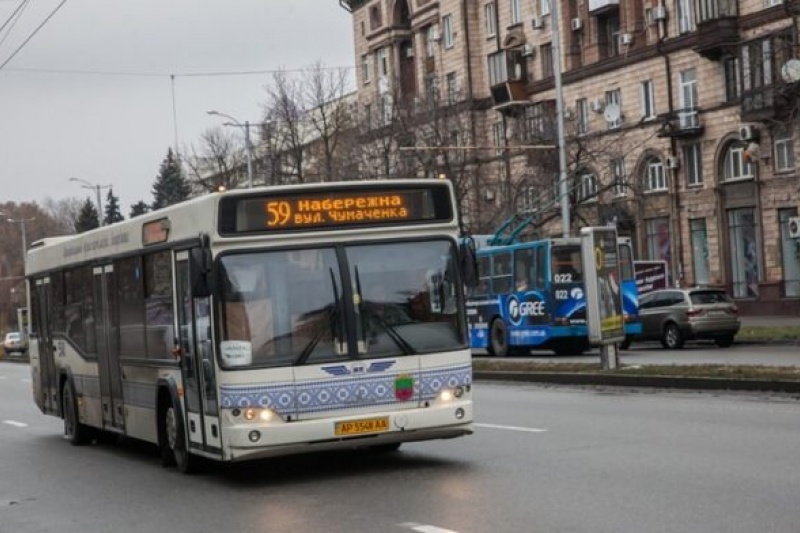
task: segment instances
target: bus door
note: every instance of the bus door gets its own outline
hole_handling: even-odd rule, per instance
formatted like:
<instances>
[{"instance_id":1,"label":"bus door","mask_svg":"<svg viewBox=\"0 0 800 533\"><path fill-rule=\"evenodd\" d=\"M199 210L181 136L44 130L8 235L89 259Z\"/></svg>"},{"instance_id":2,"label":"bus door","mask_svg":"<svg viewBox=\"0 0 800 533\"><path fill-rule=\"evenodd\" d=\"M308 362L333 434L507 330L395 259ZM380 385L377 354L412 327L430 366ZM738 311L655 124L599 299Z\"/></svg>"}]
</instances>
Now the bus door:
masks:
<instances>
[{"instance_id":1,"label":"bus door","mask_svg":"<svg viewBox=\"0 0 800 533\"><path fill-rule=\"evenodd\" d=\"M93 288L94 304L93 309L97 359L103 422L104 429L119 431L124 429L124 412L121 369L119 361L119 339L116 298L116 288L113 265L111 264L93 268Z\"/></svg>"},{"instance_id":2,"label":"bus door","mask_svg":"<svg viewBox=\"0 0 800 533\"><path fill-rule=\"evenodd\" d=\"M32 297L34 304L32 320L37 337L37 341L39 364L39 389L35 401L45 413L55 414L59 412L57 383L54 356L54 345L51 319L52 305L52 297L50 277L36 280Z\"/></svg>"},{"instance_id":3,"label":"bus door","mask_svg":"<svg viewBox=\"0 0 800 533\"><path fill-rule=\"evenodd\" d=\"M188 251L180 251L175 254L176 292L176 315L178 319L178 325L186 416L185 425L191 447L217 452L221 447L216 389L215 372L211 330L210 298L193 298L191 292L190 260Z\"/></svg>"}]
</instances>

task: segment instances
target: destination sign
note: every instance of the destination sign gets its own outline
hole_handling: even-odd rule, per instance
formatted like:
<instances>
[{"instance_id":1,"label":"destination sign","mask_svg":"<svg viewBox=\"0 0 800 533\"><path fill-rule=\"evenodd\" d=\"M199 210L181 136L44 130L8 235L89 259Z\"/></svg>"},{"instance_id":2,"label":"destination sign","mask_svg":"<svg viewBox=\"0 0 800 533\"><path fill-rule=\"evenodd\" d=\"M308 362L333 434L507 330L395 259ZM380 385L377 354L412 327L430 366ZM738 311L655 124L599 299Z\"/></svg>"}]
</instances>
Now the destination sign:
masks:
<instances>
[{"instance_id":1,"label":"destination sign","mask_svg":"<svg viewBox=\"0 0 800 533\"><path fill-rule=\"evenodd\" d=\"M338 189L323 191L299 191L275 195L265 195L258 197L235 197L222 200L220 233L235 233L266 232L342 227L396 224L436 221L450 221L453 217L448 188L435 183L429 188L358 189Z\"/></svg>"}]
</instances>

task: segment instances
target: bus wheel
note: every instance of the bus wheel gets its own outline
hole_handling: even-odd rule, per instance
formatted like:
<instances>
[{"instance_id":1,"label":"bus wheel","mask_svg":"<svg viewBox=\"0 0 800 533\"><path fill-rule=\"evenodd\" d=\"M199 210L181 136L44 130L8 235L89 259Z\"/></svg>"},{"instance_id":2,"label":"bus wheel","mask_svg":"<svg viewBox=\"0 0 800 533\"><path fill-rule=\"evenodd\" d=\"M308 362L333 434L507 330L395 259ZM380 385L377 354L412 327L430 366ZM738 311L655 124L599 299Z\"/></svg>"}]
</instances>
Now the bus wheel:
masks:
<instances>
[{"instance_id":1,"label":"bus wheel","mask_svg":"<svg viewBox=\"0 0 800 533\"><path fill-rule=\"evenodd\" d=\"M490 354L496 357L507 357L509 350L506 326L502 319L497 318L493 321L490 329L489 350Z\"/></svg>"},{"instance_id":2,"label":"bus wheel","mask_svg":"<svg viewBox=\"0 0 800 533\"><path fill-rule=\"evenodd\" d=\"M165 412L163 425L165 432L165 437L162 443L162 464L167 464L174 461L174 464L180 472L187 474L192 472L195 468L196 459L188 452L185 432L183 422L178 418L177 409L171 404ZM172 461L168 461L170 453L172 456Z\"/></svg>"},{"instance_id":3,"label":"bus wheel","mask_svg":"<svg viewBox=\"0 0 800 533\"><path fill-rule=\"evenodd\" d=\"M62 394L62 408L64 427L64 438L74 445L80 445L88 443L91 439L91 429L85 425L80 423L79 420L76 396L73 385L71 381L65 382Z\"/></svg>"}]
</instances>

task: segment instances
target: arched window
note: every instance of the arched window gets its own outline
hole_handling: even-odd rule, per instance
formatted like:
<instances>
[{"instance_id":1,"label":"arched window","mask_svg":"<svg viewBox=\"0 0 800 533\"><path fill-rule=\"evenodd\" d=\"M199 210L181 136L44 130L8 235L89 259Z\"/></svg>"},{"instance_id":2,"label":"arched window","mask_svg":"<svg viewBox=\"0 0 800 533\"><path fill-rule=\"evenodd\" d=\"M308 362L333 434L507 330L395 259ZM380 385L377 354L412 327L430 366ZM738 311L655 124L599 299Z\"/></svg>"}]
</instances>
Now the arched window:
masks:
<instances>
[{"instance_id":1,"label":"arched window","mask_svg":"<svg viewBox=\"0 0 800 533\"><path fill-rule=\"evenodd\" d=\"M667 183L663 165L659 158L654 156L647 159L645 163L643 181L644 192L667 191Z\"/></svg>"},{"instance_id":2,"label":"arched window","mask_svg":"<svg viewBox=\"0 0 800 533\"><path fill-rule=\"evenodd\" d=\"M728 147L723 158L722 181L732 181L746 179L750 179L754 177L754 167L752 163L748 161L748 157L745 147L735 143L731 143Z\"/></svg>"},{"instance_id":3,"label":"arched window","mask_svg":"<svg viewBox=\"0 0 800 533\"><path fill-rule=\"evenodd\" d=\"M588 171L583 171L578 178L578 197L579 201L584 202L596 201L598 191L597 180L596 176Z\"/></svg>"}]
</instances>

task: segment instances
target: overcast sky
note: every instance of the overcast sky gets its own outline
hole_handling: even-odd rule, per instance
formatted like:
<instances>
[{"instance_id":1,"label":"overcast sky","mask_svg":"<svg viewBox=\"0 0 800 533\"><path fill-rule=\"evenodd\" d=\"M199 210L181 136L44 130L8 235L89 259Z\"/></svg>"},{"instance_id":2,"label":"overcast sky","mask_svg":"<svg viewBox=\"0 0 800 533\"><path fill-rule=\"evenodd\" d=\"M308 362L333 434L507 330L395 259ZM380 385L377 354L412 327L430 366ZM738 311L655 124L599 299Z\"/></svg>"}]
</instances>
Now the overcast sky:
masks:
<instances>
[{"instance_id":1,"label":"overcast sky","mask_svg":"<svg viewBox=\"0 0 800 533\"><path fill-rule=\"evenodd\" d=\"M178 146L200 145L200 134L223 121L205 113L212 108L231 115L240 121L258 122L270 74L227 76L183 76L179 74L257 71L304 68L320 60L330 67L353 66L353 40L350 15L334 0L67 0L63 6L0 72L0 201L37 201L94 194L67 180L74 176L96 184L111 184L121 200L123 214L127 217L130 205L138 200L151 201L150 189L167 150L176 141L170 74L175 74ZM30 0L15 25L0 32L0 65L4 62L62 0ZM24 0L0 0L0 26L5 22Z\"/></svg>"}]
</instances>

